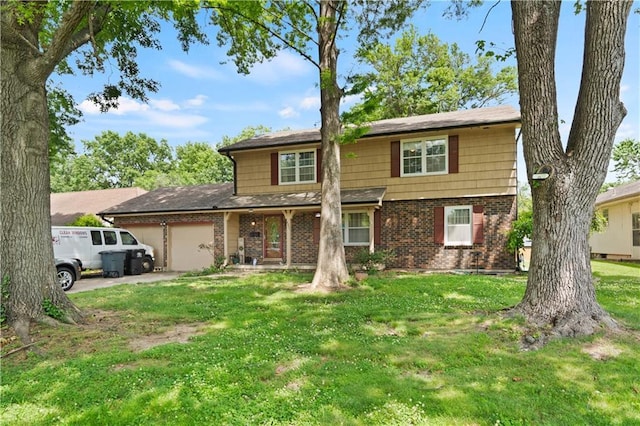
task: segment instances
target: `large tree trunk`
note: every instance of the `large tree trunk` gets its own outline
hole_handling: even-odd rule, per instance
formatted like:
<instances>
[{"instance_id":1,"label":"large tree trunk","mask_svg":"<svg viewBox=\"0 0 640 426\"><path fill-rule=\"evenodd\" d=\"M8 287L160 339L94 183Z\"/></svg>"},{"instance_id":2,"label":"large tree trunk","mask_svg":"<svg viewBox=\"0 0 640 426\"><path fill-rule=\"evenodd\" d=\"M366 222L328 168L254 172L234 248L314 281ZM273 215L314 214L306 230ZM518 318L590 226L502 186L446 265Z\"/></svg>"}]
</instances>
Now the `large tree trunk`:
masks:
<instances>
[{"instance_id":1,"label":"large tree trunk","mask_svg":"<svg viewBox=\"0 0 640 426\"><path fill-rule=\"evenodd\" d=\"M57 283L51 239L48 150L49 130L45 83L48 75L37 64L38 57L37 16L33 25L19 25L9 11L2 14L1 42L0 46L2 59L0 76L1 86L1 129L0 222L2 241L0 252L0 273L2 277L2 302L8 322L19 334L23 341L28 342L29 325L32 320L42 320L46 318L42 304L47 299L67 314L65 320L72 321L81 318L80 313L69 300Z\"/></svg>"},{"instance_id":2,"label":"large tree trunk","mask_svg":"<svg viewBox=\"0 0 640 426\"><path fill-rule=\"evenodd\" d=\"M317 267L312 283L312 288L319 289L333 289L338 288L349 278L345 257L341 226L342 216L340 186L341 173L340 166L340 145L339 136L341 129L339 114L339 106L342 92L337 83L337 65L338 51L335 43L336 27L336 10L339 6L338 1L321 1L320 5L319 36L321 108L322 181L320 240Z\"/></svg>"},{"instance_id":3,"label":"large tree trunk","mask_svg":"<svg viewBox=\"0 0 640 426\"><path fill-rule=\"evenodd\" d=\"M591 2L587 4L583 74L574 118L566 149L562 143L559 132L554 68L556 42L560 5L559 1L512 1L519 78L524 154L533 197L533 241L531 265L525 295L515 311L524 315L530 324L540 327L550 327L554 335L570 336L591 334L602 326L615 327L615 323L597 302L590 264L589 230L596 197L605 178L616 131L626 112L618 97L624 62L624 38L631 2L613 1ZM543 166L549 166L550 176L543 180L533 180L532 176Z\"/></svg>"}]
</instances>

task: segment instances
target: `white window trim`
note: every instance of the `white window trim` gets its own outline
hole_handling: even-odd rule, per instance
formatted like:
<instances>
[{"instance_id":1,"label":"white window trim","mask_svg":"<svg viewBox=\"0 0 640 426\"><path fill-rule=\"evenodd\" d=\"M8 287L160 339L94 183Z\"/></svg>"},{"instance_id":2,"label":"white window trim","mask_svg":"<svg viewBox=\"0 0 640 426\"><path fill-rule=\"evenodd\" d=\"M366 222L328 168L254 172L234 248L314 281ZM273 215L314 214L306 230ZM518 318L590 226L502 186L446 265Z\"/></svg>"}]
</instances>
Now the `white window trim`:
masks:
<instances>
[{"instance_id":1,"label":"white window trim","mask_svg":"<svg viewBox=\"0 0 640 426\"><path fill-rule=\"evenodd\" d=\"M373 233L373 229L372 228L373 224L372 215L366 210L351 210L347 211L342 211L343 219L342 226L344 230L343 235L343 242L345 246L370 246L371 241ZM365 242L348 242L348 230L351 228L344 227L344 219L345 215L348 218L350 214L366 214L369 218L369 239ZM355 229L364 229L359 227Z\"/></svg>"},{"instance_id":2,"label":"white window trim","mask_svg":"<svg viewBox=\"0 0 640 426\"><path fill-rule=\"evenodd\" d=\"M308 150L304 150L284 151L278 152L278 179L279 185L291 185L300 184L317 183L317 151L314 149L310 149ZM282 182L282 172L281 155L284 154L295 154L296 161L295 170L295 181L289 182ZM300 175L299 154L303 153L312 153L314 161L313 166L313 179L306 181L300 181Z\"/></svg>"},{"instance_id":3,"label":"white window trim","mask_svg":"<svg viewBox=\"0 0 640 426\"><path fill-rule=\"evenodd\" d=\"M441 175L448 174L449 152L449 141L448 135L438 135L436 136L424 137L420 138L404 139L400 141L400 177L424 176ZM426 157L427 159L425 142L432 141L435 140L444 140L445 144L445 167L444 171L434 172L424 172L426 169ZM423 172L417 173L405 173L404 168L404 151L403 147L405 143L414 143L417 142L422 142L423 146L422 153L423 151L422 160L422 168Z\"/></svg>"},{"instance_id":4,"label":"white window trim","mask_svg":"<svg viewBox=\"0 0 640 426\"><path fill-rule=\"evenodd\" d=\"M446 206L444 210L444 235L445 237L444 242L445 246L473 246L473 206L469 205L463 205L459 206ZM450 241L449 236L449 227L447 218L449 214L452 210L459 210L462 209L467 209L469 212L469 234L470 238L469 241Z\"/></svg>"}]
</instances>

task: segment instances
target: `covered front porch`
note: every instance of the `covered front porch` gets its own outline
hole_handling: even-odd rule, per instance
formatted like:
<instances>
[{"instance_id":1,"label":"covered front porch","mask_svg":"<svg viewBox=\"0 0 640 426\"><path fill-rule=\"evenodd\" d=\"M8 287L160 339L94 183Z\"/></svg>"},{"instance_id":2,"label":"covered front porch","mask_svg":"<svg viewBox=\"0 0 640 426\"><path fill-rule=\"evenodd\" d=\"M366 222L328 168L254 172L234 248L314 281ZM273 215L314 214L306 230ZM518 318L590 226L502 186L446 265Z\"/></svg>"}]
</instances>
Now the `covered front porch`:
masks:
<instances>
[{"instance_id":1,"label":"covered front porch","mask_svg":"<svg viewBox=\"0 0 640 426\"><path fill-rule=\"evenodd\" d=\"M316 266L317 254L320 231L320 192L308 192L306 193L270 194L251 196L232 196L224 206L217 206L223 210L225 265L239 269L291 269L314 270ZM381 187L361 190L343 190L341 194L343 213L357 212L361 220L360 228L344 229L347 235L357 236L361 239L351 245L360 247L368 247L373 252L375 244L374 235L375 212L381 207L385 189Z\"/></svg>"}]
</instances>

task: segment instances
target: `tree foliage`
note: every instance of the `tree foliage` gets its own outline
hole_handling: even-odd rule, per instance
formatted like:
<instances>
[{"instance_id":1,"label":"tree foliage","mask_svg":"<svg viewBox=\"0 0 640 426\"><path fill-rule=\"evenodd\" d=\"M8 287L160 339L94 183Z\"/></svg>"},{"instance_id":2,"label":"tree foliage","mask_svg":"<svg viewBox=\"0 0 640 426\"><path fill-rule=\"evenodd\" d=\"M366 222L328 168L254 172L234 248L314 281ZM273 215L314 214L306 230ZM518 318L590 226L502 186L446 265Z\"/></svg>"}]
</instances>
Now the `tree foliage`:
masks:
<instances>
[{"instance_id":1,"label":"tree foliage","mask_svg":"<svg viewBox=\"0 0 640 426\"><path fill-rule=\"evenodd\" d=\"M620 142L614 146L612 154L612 159L614 162L614 171L617 175L619 182L635 181L640 180L640 140L634 140L629 138Z\"/></svg>"},{"instance_id":2,"label":"tree foliage","mask_svg":"<svg viewBox=\"0 0 640 426\"><path fill-rule=\"evenodd\" d=\"M8 321L26 344L30 341L29 334L31 320L45 321L47 314L42 307L45 299L64 312L58 319L70 322L81 320L83 315L69 300L56 282L52 247L50 243L49 160L51 141L50 118L57 108L47 104L47 81L53 72L91 75L105 71L114 76L103 89L89 96L104 109L117 106L118 98L123 94L145 101L147 92L158 89L158 82L142 77L137 64L137 48L160 48L157 36L162 21L171 21L178 30L180 43L186 48L193 42L207 42L195 18L200 6L198 2L118 1L23 1L10 0L0 3L1 97L0 123L2 136L1 153L3 164L0 182L0 211L2 239L1 253L3 281L6 276L8 298L2 298ZM90 164L82 164L89 171ZM56 100L63 102L64 95Z\"/></svg>"},{"instance_id":3,"label":"tree foliage","mask_svg":"<svg viewBox=\"0 0 640 426\"><path fill-rule=\"evenodd\" d=\"M494 56L478 55L473 60L455 44L442 43L435 34L419 35L415 27L409 26L396 40L394 45L379 43L359 49L357 55L360 62L371 68L371 72L354 76L350 80L352 87L349 93L354 94L362 93L363 101L352 108L345 118L356 116L362 121L366 121L452 111L467 108L476 108L500 103L508 96L517 93L516 67L506 66L494 73L496 60Z\"/></svg>"},{"instance_id":4,"label":"tree foliage","mask_svg":"<svg viewBox=\"0 0 640 426\"><path fill-rule=\"evenodd\" d=\"M104 226L102 220L93 214L86 214L76 218L75 220L67 224L67 226L95 227L100 227Z\"/></svg>"}]
</instances>

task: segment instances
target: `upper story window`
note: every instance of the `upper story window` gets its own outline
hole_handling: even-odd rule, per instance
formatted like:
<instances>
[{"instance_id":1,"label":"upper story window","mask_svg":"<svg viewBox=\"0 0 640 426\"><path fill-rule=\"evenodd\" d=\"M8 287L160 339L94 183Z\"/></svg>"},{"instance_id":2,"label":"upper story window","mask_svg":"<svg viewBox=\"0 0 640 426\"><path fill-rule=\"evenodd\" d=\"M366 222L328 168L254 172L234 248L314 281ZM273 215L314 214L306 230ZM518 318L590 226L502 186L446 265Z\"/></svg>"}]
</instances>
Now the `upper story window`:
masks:
<instances>
[{"instance_id":1,"label":"upper story window","mask_svg":"<svg viewBox=\"0 0 640 426\"><path fill-rule=\"evenodd\" d=\"M279 184L285 184L316 182L316 150L309 151L287 152L279 152Z\"/></svg>"},{"instance_id":2,"label":"upper story window","mask_svg":"<svg viewBox=\"0 0 640 426\"><path fill-rule=\"evenodd\" d=\"M412 176L436 174L444 174L448 172L448 142L446 136L433 137L433 138L403 141L401 144L401 176Z\"/></svg>"}]
</instances>

